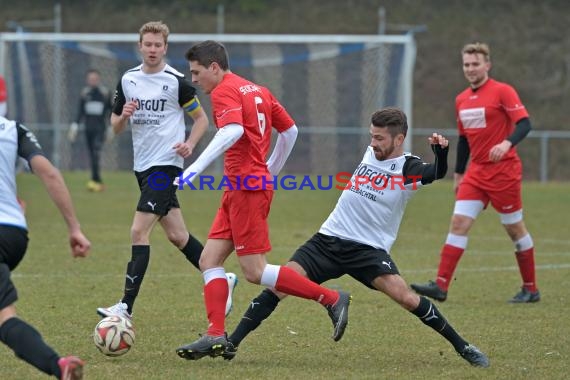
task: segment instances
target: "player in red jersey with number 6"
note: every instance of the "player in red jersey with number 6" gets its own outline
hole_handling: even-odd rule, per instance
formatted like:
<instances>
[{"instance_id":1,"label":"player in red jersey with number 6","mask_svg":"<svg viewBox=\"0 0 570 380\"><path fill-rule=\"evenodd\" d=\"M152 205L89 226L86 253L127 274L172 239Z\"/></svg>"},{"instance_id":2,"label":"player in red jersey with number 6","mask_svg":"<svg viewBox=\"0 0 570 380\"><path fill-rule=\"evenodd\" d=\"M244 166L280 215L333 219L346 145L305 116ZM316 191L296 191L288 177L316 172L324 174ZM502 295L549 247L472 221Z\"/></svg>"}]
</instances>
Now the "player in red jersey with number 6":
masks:
<instances>
[{"instance_id":1,"label":"player in red jersey with number 6","mask_svg":"<svg viewBox=\"0 0 570 380\"><path fill-rule=\"evenodd\" d=\"M463 72L470 86L456 97L456 110L459 133L455 179L456 202L447 239L442 251L436 281L431 281L426 284L412 284L411 287L420 294L442 301L446 301L448 289L457 265L467 245L469 231L478 215L490 203L500 215L500 219L515 247L515 253L523 283L521 289L509 302L514 303L531 303L540 301L540 294L536 285L533 241L523 221L521 189L522 179L522 164L515 147L520 141L524 139L531 129L528 113L514 88L509 85L490 78L488 73L491 67L489 46L482 43L467 44L462 50ZM472 155L469 167L465 170L469 156Z\"/></svg>"},{"instance_id":2,"label":"player in red jersey with number 6","mask_svg":"<svg viewBox=\"0 0 570 380\"><path fill-rule=\"evenodd\" d=\"M271 249L267 219L273 194L272 179L279 173L291 151L297 136L297 128L293 120L268 89L251 82L231 72L225 46L215 41L205 41L191 47L186 54L193 82L201 87L204 92L211 95L214 121L218 131L209 145L195 162L187 168L180 178L179 187L192 181L217 157L225 152L224 174L231 184L224 193L200 259L200 266L204 279L204 295L209 324L207 332L195 342L178 348L177 352L180 357L194 361L205 356L220 356L228 344L225 332L224 308L228 290L223 265L226 259L235 249L242 270L247 280L292 295L317 301L327 308L334 325L333 340L340 340L348 321L349 294L324 288L287 267L268 264L265 255ZM266 163L266 157L270 148L272 127L279 133L274 150Z\"/></svg>"}]
</instances>

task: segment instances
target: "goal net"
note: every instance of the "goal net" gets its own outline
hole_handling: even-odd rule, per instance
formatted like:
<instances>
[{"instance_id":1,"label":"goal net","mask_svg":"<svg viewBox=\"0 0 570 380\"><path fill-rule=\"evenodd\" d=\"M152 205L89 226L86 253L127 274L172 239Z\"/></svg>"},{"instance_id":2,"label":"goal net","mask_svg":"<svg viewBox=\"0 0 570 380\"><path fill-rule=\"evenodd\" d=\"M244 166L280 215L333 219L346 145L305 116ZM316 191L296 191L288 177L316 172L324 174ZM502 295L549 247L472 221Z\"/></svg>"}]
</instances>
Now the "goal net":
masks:
<instances>
[{"instance_id":1,"label":"goal net","mask_svg":"<svg viewBox=\"0 0 570 380\"><path fill-rule=\"evenodd\" d=\"M288 110L301 130L298 141L286 168L288 172L320 174L351 170L360 159L368 139L368 129L371 113L383 106L399 106L407 113L411 127L412 76L415 57L415 43L412 36L270 35L223 35L173 34L169 36L168 63L183 73L189 75L184 53L192 44L211 38L224 43L228 49L232 71L270 89ZM137 45L139 34L62 34L40 33L0 33L0 72L6 79L8 94L8 117L21 121L36 132L48 156L63 170L86 169L88 165L85 141L82 135L73 144L67 141L66 133L77 112L79 94L85 82L85 72L91 68L101 71L103 84L113 91L123 72L141 63ZM129 130L105 145L102 160L103 170L130 170L132 166L131 136ZM208 114L212 111L208 97L199 91L200 99ZM215 131L211 127L210 134L203 139L196 153L203 149Z\"/></svg>"}]
</instances>

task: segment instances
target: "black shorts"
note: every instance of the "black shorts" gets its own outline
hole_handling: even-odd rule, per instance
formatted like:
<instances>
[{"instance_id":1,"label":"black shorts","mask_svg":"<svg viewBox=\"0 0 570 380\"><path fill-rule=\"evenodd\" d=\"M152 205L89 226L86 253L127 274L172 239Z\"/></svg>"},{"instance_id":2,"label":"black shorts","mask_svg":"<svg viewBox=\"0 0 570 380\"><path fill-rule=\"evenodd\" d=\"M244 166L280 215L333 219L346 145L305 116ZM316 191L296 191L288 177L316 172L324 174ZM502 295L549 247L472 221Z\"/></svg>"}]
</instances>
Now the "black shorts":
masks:
<instances>
[{"instance_id":1,"label":"black shorts","mask_svg":"<svg viewBox=\"0 0 570 380\"><path fill-rule=\"evenodd\" d=\"M27 231L23 228L12 226L0 225L0 310L16 302L18 298L16 289L10 278L11 271L15 269L24 256L27 248L28 240Z\"/></svg>"},{"instance_id":2,"label":"black shorts","mask_svg":"<svg viewBox=\"0 0 570 380\"><path fill-rule=\"evenodd\" d=\"M352 241L317 233L312 237L294 253L290 260L299 264L306 272L309 279L320 284L331 279L338 278L346 274L368 287L374 289L372 282L379 276L387 274L400 274L395 263L386 251Z\"/></svg>"},{"instance_id":3,"label":"black shorts","mask_svg":"<svg viewBox=\"0 0 570 380\"><path fill-rule=\"evenodd\" d=\"M180 208L176 193L177 187L172 183L176 179L183 170L175 166L154 166L144 171L135 173L141 193L137 207L137 211L155 214L161 216L166 216L171 208Z\"/></svg>"}]
</instances>

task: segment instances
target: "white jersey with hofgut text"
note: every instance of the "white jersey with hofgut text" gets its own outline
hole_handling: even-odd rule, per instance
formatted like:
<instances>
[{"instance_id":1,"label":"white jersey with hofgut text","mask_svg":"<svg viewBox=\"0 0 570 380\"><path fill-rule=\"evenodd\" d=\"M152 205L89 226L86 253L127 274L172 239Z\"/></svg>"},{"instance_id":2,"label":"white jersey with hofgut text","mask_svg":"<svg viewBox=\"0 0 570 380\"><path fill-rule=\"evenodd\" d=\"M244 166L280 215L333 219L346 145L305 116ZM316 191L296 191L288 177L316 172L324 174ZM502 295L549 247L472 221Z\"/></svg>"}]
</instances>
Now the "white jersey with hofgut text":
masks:
<instances>
[{"instance_id":1,"label":"white jersey with hofgut text","mask_svg":"<svg viewBox=\"0 0 570 380\"><path fill-rule=\"evenodd\" d=\"M153 166L170 165L182 168L184 163L183 158L177 155L173 147L176 143L185 142L185 131L184 112L179 94L187 91L182 91L181 86L189 87L194 91L191 85L184 79L184 75L167 64L161 72L149 74L142 72L142 64L125 73L120 80L115 97L113 112L119 115L125 102L133 100L138 103L137 109L130 119L132 131L134 162L134 170L140 172Z\"/></svg>"},{"instance_id":2,"label":"white jersey with hofgut text","mask_svg":"<svg viewBox=\"0 0 570 380\"><path fill-rule=\"evenodd\" d=\"M318 231L323 234L357 242L381 249L389 253L396 238L403 215L408 201L422 185L421 180L417 178L405 179L403 169L407 159L420 159L410 154L405 154L399 157L382 161L376 159L372 148L368 147L361 162L354 172L347 187L340 196L334 209Z\"/></svg>"}]
</instances>

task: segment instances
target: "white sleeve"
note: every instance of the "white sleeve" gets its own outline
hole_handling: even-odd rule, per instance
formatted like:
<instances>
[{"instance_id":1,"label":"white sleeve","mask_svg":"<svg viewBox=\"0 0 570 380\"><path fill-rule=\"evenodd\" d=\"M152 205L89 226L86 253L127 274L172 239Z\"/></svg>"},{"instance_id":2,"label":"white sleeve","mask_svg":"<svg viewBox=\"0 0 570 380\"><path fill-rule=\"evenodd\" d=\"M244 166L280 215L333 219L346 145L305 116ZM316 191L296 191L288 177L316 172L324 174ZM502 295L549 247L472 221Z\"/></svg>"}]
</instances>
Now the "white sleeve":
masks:
<instances>
[{"instance_id":1,"label":"white sleeve","mask_svg":"<svg viewBox=\"0 0 570 380\"><path fill-rule=\"evenodd\" d=\"M284 165L292 150L296 140L298 133L298 128L294 125L278 135L275 147L270 157L267 162L267 166L269 171L272 175L278 175Z\"/></svg>"},{"instance_id":2,"label":"white sleeve","mask_svg":"<svg viewBox=\"0 0 570 380\"><path fill-rule=\"evenodd\" d=\"M228 149L243 135L244 131L243 126L233 123L235 124L229 124L219 129L215 136L209 144L196 160L183 172L183 179L191 175L193 176L188 180L192 181L216 159Z\"/></svg>"}]
</instances>

